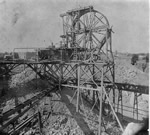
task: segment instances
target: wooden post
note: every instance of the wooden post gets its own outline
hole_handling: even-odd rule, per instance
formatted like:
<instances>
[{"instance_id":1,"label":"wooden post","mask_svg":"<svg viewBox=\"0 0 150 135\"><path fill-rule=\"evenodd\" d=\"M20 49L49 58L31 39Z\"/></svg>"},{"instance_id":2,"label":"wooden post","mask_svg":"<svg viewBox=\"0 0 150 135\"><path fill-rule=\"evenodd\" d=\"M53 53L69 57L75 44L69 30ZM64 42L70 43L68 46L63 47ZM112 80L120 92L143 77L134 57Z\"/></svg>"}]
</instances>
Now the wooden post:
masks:
<instances>
[{"instance_id":1,"label":"wooden post","mask_svg":"<svg viewBox=\"0 0 150 135\"><path fill-rule=\"evenodd\" d=\"M59 82L59 89L61 92L61 86L63 75L63 65L60 64L59 66L61 67L59 67L60 69Z\"/></svg>"},{"instance_id":2,"label":"wooden post","mask_svg":"<svg viewBox=\"0 0 150 135\"><path fill-rule=\"evenodd\" d=\"M133 119L134 117L135 112L137 116L137 121L138 119L138 96L136 92L134 92L134 98L133 111Z\"/></svg>"},{"instance_id":3,"label":"wooden post","mask_svg":"<svg viewBox=\"0 0 150 135\"><path fill-rule=\"evenodd\" d=\"M122 106L120 108L121 109L122 119L123 117L123 107L122 94L122 90L118 90L118 97L117 110L117 114L119 112L119 106ZM121 101L121 105L120 104Z\"/></svg>"},{"instance_id":4,"label":"wooden post","mask_svg":"<svg viewBox=\"0 0 150 135\"><path fill-rule=\"evenodd\" d=\"M78 75L77 73L78 77L78 83L77 94L77 98L76 111L77 113L79 110L79 102L80 90L80 65L78 65Z\"/></svg>"},{"instance_id":5,"label":"wooden post","mask_svg":"<svg viewBox=\"0 0 150 135\"><path fill-rule=\"evenodd\" d=\"M46 74L46 65L44 63L44 77Z\"/></svg>"},{"instance_id":6,"label":"wooden post","mask_svg":"<svg viewBox=\"0 0 150 135\"><path fill-rule=\"evenodd\" d=\"M95 74L94 76L95 72L95 68L94 70L95 66L93 63L93 81L95 81ZM95 98L95 91L91 91L93 92L93 106L95 102L96 101ZM94 87L95 89L95 86Z\"/></svg>"},{"instance_id":7,"label":"wooden post","mask_svg":"<svg viewBox=\"0 0 150 135\"><path fill-rule=\"evenodd\" d=\"M37 49L36 52L36 62L39 62L39 53L37 53L41 50Z\"/></svg>"},{"instance_id":8,"label":"wooden post","mask_svg":"<svg viewBox=\"0 0 150 135\"><path fill-rule=\"evenodd\" d=\"M109 31L108 33L109 30L107 28L106 39L106 55L108 59L108 44L109 36L108 38Z\"/></svg>"},{"instance_id":9,"label":"wooden post","mask_svg":"<svg viewBox=\"0 0 150 135\"><path fill-rule=\"evenodd\" d=\"M115 91L115 87L114 89L115 81L115 65L113 65L113 107L115 111L115 94L116 96Z\"/></svg>"},{"instance_id":10,"label":"wooden post","mask_svg":"<svg viewBox=\"0 0 150 135\"><path fill-rule=\"evenodd\" d=\"M42 125L41 118L41 114L39 110L38 112L38 123L40 134L42 135Z\"/></svg>"},{"instance_id":11,"label":"wooden post","mask_svg":"<svg viewBox=\"0 0 150 135\"><path fill-rule=\"evenodd\" d=\"M101 70L102 71L101 74L102 74L101 77L101 81L100 94L99 99L100 97L100 102L99 115L99 124L98 131L98 135L101 135L101 129L102 115L102 104L103 90L103 66Z\"/></svg>"},{"instance_id":12,"label":"wooden post","mask_svg":"<svg viewBox=\"0 0 150 135\"><path fill-rule=\"evenodd\" d=\"M36 64L34 64L34 66L36 73L36 90L38 85L37 80L37 71L38 65Z\"/></svg>"}]
</instances>

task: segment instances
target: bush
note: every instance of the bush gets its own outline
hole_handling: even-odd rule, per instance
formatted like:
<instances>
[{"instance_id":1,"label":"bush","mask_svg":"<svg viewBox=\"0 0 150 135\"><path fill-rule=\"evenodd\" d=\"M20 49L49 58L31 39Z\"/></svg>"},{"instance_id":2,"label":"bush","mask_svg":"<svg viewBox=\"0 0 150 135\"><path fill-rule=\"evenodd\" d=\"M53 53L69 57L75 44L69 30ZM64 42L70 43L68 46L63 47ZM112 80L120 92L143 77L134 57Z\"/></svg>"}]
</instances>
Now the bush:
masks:
<instances>
[{"instance_id":1,"label":"bush","mask_svg":"<svg viewBox=\"0 0 150 135\"><path fill-rule=\"evenodd\" d=\"M147 64L148 62L149 64L149 55L150 54L146 55L145 59Z\"/></svg>"},{"instance_id":2,"label":"bush","mask_svg":"<svg viewBox=\"0 0 150 135\"><path fill-rule=\"evenodd\" d=\"M138 59L138 55L136 54L134 54L131 59L131 64L134 65L137 63Z\"/></svg>"}]
</instances>

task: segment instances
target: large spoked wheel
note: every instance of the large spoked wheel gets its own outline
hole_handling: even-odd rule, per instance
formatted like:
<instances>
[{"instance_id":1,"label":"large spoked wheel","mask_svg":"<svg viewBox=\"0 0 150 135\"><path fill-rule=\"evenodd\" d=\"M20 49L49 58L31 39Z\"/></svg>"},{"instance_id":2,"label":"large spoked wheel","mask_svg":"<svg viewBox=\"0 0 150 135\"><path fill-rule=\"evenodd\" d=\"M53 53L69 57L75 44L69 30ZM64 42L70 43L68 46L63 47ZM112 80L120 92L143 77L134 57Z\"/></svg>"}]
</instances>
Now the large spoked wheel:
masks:
<instances>
[{"instance_id":1,"label":"large spoked wheel","mask_svg":"<svg viewBox=\"0 0 150 135\"><path fill-rule=\"evenodd\" d=\"M98 57L97 53L101 51L102 51L102 47L103 47L106 41L106 39L107 31L109 27L109 23L106 17L101 13L92 9L87 11L75 13L75 15L71 14L71 16L69 16L69 15L65 17L64 25L66 29L65 28L65 33L67 36L67 43L69 47L78 48L82 48L83 50L78 53L78 58L81 60L87 60L91 58L94 59L98 59Z\"/></svg>"},{"instance_id":2,"label":"large spoked wheel","mask_svg":"<svg viewBox=\"0 0 150 135\"><path fill-rule=\"evenodd\" d=\"M83 48L85 48L84 54L82 54L84 60L86 60L90 58L95 59L93 60L98 59L97 53L98 53L97 51L102 49L102 48L105 43L105 41L104 41L106 37L108 26L109 28L109 24L105 16L100 13L96 11L91 11L86 13L82 15L81 15L78 21L75 25L76 37L76 41L77 45Z\"/></svg>"},{"instance_id":3,"label":"large spoked wheel","mask_svg":"<svg viewBox=\"0 0 150 135\"><path fill-rule=\"evenodd\" d=\"M76 36L76 43L81 47L88 48L86 49L91 49L102 46L101 45L101 43L103 39L106 35L107 29L109 26L109 24L105 16L100 13L96 11L91 11L86 13L82 15L81 15L79 19L75 19L74 23L76 25L74 26L73 26L75 30Z\"/></svg>"}]
</instances>

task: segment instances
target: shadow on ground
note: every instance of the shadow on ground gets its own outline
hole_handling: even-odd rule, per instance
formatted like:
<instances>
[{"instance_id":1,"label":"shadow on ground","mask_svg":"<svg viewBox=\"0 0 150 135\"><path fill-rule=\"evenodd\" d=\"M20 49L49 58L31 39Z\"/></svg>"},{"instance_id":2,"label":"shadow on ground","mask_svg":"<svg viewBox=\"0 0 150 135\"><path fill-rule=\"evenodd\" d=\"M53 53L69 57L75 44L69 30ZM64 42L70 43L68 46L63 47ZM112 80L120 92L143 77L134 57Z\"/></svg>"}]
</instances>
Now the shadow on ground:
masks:
<instances>
[{"instance_id":1,"label":"shadow on ground","mask_svg":"<svg viewBox=\"0 0 150 135\"><path fill-rule=\"evenodd\" d=\"M67 108L68 108L71 114L74 118L76 121L78 125L81 129L85 135L95 135L90 129L88 125L83 118L84 116L83 117L80 113L76 112L76 108L74 104L70 103L70 99L69 101L68 96L72 97L73 95L73 93L71 89L70 92L63 90L63 92L61 92L61 98L62 102L64 102L65 103Z\"/></svg>"}]
</instances>

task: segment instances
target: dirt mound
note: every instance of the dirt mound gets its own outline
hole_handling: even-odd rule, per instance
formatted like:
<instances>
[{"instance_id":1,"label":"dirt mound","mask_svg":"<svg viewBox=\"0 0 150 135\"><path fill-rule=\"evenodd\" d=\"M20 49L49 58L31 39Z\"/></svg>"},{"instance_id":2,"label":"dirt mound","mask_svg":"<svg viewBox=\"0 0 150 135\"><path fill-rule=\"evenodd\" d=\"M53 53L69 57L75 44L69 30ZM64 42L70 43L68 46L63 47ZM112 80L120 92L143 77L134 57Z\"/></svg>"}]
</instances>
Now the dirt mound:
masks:
<instances>
[{"instance_id":1,"label":"dirt mound","mask_svg":"<svg viewBox=\"0 0 150 135\"><path fill-rule=\"evenodd\" d=\"M41 89L44 89L48 87L48 83L40 79L38 75L36 80L36 74L32 69L28 68L27 67L24 71L18 74L12 76L9 82L9 89L10 87L9 92L13 95L17 97L18 96L25 96L27 94L36 92Z\"/></svg>"},{"instance_id":2,"label":"dirt mound","mask_svg":"<svg viewBox=\"0 0 150 135\"><path fill-rule=\"evenodd\" d=\"M10 81L10 88L17 87L15 86L19 85L23 83L26 83L32 80L36 77L36 73L32 70L28 68L27 68L22 72L18 74L14 75L13 75Z\"/></svg>"},{"instance_id":3,"label":"dirt mound","mask_svg":"<svg viewBox=\"0 0 150 135\"><path fill-rule=\"evenodd\" d=\"M116 60L115 63L115 81L121 83L126 83L138 85L143 85L148 86L149 84L149 77L147 73L145 73L138 69L134 66L129 63L127 62L129 61L123 60Z\"/></svg>"}]
</instances>

